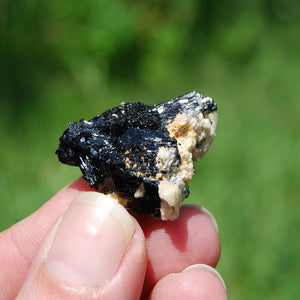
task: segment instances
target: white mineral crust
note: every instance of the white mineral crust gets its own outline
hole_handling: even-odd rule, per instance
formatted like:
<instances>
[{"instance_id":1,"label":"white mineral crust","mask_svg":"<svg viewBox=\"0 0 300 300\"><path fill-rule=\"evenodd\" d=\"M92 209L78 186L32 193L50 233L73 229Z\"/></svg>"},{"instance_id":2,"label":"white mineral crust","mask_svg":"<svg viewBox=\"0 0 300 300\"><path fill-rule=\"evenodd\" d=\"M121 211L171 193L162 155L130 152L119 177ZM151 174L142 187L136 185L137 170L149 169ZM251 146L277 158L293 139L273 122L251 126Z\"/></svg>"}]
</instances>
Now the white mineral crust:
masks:
<instances>
[{"instance_id":1,"label":"white mineral crust","mask_svg":"<svg viewBox=\"0 0 300 300\"><path fill-rule=\"evenodd\" d=\"M174 171L174 165L176 157L176 153L174 148L160 147L157 159L157 164L158 168L168 171L164 174L160 173L157 179L162 180L159 186L159 193L161 200L161 206L160 210L162 220L175 220L178 216L183 199L187 196L188 187L188 183L192 178L195 172L194 163L202 158L202 157L208 150L215 136L215 131L218 117L217 113L211 113L206 116L199 110L191 110L178 114L173 121L167 127L170 137L174 137L177 141L178 149L181 159L179 166Z\"/></svg>"}]
</instances>

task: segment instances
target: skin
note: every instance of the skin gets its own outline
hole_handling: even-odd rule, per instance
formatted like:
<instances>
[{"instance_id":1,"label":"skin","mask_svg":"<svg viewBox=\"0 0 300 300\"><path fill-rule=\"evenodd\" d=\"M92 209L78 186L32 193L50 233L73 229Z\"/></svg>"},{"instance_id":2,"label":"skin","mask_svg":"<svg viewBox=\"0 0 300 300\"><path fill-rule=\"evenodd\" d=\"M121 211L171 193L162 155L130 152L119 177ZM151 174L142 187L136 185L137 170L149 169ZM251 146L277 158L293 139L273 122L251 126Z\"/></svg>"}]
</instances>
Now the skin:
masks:
<instances>
[{"instance_id":1,"label":"skin","mask_svg":"<svg viewBox=\"0 0 300 300\"><path fill-rule=\"evenodd\" d=\"M150 216L143 216L132 213L135 230L118 269L112 279L103 286L97 287L97 293L93 293L90 288L83 286L71 290L68 286L50 277L46 270L44 261L47 251L56 233L57 224L64 218L64 214L75 197L83 191L92 191L84 180L80 178L60 191L33 214L4 231L0 235L0 299L57 299L192 299L227 299L225 287L220 276L213 268L217 265L220 255L220 244L217 229L211 217L201 209L194 206L183 206L179 218L172 222L168 222L155 219ZM133 263L137 261L141 263Z\"/></svg>"}]
</instances>

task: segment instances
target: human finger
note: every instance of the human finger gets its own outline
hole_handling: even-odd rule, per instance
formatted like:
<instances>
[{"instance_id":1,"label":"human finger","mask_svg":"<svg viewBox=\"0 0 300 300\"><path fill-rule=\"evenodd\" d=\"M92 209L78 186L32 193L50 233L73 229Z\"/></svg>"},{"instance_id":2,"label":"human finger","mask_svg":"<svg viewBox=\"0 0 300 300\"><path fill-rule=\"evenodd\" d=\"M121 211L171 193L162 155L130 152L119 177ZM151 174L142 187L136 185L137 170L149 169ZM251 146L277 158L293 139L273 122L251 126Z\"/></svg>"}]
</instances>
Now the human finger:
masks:
<instances>
[{"instance_id":1,"label":"human finger","mask_svg":"<svg viewBox=\"0 0 300 300\"><path fill-rule=\"evenodd\" d=\"M146 254L144 237L141 229L135 219L119 204L109 196L94 192L86 192L77 196L68 209L53 227L47 236L37 256L34 260L17 299L135 299L139 299L143 283L146 266Z\"/></svg>"},{"instance_id":2,"label":"human finger","mask_svg":"<svg viewBox=\"0 0 300 300\"><path fill-rule=\"evenodd\" d=\"M209 299L227 300L226 289L223 279L215 269L207 265L200 264L196 265L193 265L181 272L169 274L162 278L155 286L152 292L149 300L168 299L180 300L184 299L211 300Z\"/></svg>"},{"instance_id":3,"label":"human finger","mask_svg":"<svg viewBox=\"0 0 300 300\"><path fill-rule=\"evenodd\" d=\"M144 299L148 296L154 285L163 277L170 273L174 273L180 272L189 266L195 264L206 264L214 267L217 265L220 255L220 242L216 222L212 215L207 210L202 207L193 205L182 206L180 216L174 221L166 221L158 220L148 216L135 215L143 230L146 238L146 244L148 256L148 263L143 294Z\"/></svg>"}]
</instances>

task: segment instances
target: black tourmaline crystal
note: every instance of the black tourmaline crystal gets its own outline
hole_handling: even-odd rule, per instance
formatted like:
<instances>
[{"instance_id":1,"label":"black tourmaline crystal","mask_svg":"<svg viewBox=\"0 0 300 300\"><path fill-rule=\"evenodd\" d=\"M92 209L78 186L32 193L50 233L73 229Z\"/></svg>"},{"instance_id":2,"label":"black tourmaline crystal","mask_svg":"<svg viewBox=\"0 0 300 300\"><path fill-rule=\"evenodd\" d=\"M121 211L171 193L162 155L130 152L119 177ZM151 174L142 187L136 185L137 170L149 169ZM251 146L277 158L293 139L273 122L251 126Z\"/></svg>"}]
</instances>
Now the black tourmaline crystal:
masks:
<instances>
[{"instance_id":1,"label":"black tourmaline crystal","mask_svg":"<svg viewBox=\"0 0 300 300\"><path fill-rule=\"evenodd\" d=\"M160 217L164 220L174 220L179 214L179 210L183 199L189 195L187 182L191 179L194 173L193 162L199 160L207 151L214 137L217 119L217 113L212 113L218 109L215 102L210 98L195 92L191 92L182 96L157 105L145 105L139 102L135 103L124 103L103 113L88 121L83 119L78 122L69 123L68 127L60 139L60 144L56 153L62 163L80 167L84 179L93 187L106 194L112 194L121 203L133 211Z\"/></svg>"}]
</instances>

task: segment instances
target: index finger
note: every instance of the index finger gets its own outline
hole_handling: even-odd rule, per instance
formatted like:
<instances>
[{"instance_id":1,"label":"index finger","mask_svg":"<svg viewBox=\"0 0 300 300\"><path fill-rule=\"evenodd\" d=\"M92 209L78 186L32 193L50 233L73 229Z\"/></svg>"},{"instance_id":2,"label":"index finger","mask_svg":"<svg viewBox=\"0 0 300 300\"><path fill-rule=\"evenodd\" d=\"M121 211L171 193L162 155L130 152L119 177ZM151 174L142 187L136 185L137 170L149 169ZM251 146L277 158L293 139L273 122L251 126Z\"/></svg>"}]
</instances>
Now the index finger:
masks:
<instances>
[{"instance_id":1,"label":"index finger","mask_svg":"<svg viewBox=\"0 0 300 300\"><path fill-rule=\"evenodd\" d=\"M220 244L216 222L211 214L205 209L199 206L193 205L184 205L181 209L180 216L174 221L164 221L153 218L149 216L135 215L145 234L148 259L148 263L144 286L143 297L146 298L154 286L160 279L168 274L181 272L190 265L199 264L205 264L214 267L217 265L220 255Z\"/></svg>"}]
</instances>

